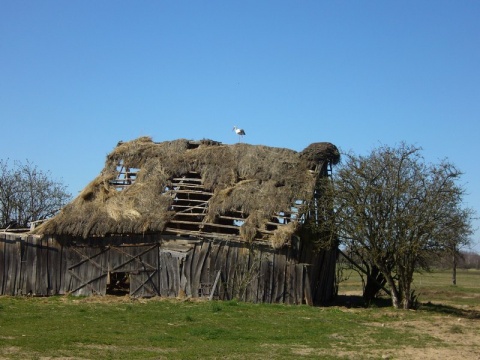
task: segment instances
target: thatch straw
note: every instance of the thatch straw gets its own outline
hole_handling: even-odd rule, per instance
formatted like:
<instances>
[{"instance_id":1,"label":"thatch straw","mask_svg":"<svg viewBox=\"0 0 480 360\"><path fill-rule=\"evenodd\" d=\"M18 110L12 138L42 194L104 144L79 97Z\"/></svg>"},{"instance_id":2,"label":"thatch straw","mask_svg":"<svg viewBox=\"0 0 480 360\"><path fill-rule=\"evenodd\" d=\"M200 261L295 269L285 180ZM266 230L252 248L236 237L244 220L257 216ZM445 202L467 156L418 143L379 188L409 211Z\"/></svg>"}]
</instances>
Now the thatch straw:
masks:
<instances>
[{"instance_id":1,"label":"thatch straw","mask_svg":"<svg viewBox=\"0 0 480 360\"><path fill-rule=\"evenodd\" d=\"M271 246L275 249L279 249L288 244L290 243L291 237L295 232L296 231L298 226L298 222L291 222L283 226L278 228L274 233L270 240Z\"/></svg>"},{"instance_id":2,"label":"thatch straw","mask_svg":"<svg viewBox=\"0 0 480 360\"><path fill-rule=\"evenodd\" d=\"M139 234L149 232L162 232L174 214L171 209L173 201L171 194L165 191L171 184L173 178L195 172L201 175L203 189L214 194L209 201L208 210L204 221L213 222L221 215L233 212L242 213L245 221L240 230L241 237L249 241L253 240L260 229L278 213L290 210L296 200L308 200L312 198L316 180L309 170L316 164L326 161L338 162L338 149L329 143L314 143L300 153L287 149L243 144L225 145L209 140L204 140L193 146L191 141L182 139L168 142L156 143L146 136L129 142L121 143L108 155L103 171L68 205L56 216L35 229L35 233L90 237L111 234ZM128 168L138 169L138 174L134 184L119 192L111 182L117 178L119 163ZM294 224L275 233L272 243L274 247L282 246L296 229Z\"/></svg>"},{"instance_id":3,"label":"thatch straw","mask_svg":"<svg viewBox=\"0 0 480 360\"><path fill-rule=\"evenodd\" d=\"M320 142L316 143L312 143L301 152L300 153L300 157L309 163L312 167L321 162L328 160L334 165L338 164L340 160L340 153L337 147L331 143L325 142Z\"/></svg>"}]
</instances>

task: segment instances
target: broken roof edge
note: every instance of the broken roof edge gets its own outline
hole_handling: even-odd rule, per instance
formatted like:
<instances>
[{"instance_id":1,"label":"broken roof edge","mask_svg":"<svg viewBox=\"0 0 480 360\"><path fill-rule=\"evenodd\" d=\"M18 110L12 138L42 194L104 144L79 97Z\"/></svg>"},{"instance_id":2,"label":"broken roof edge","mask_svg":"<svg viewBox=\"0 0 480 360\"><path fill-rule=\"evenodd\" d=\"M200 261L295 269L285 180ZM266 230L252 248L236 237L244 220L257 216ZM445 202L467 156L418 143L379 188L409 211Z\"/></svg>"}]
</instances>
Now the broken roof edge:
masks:
<instances>
[{"instance_id":1,"label":"broken roof edge","mask_svg":"<svg viewBox=\"0 0 480 360\"><path fill-rule=\"evenodd\" d=\"M313 143L300 152L288 149L241 143L226 145L210 139L194 140L181 139L163 142L155 142L149 137L143 137L127 142L119 142L108 156L103 170L80 194L55 217L35 229L35 233L88 237L112 234L135 234L173 232L176 226L188 232L193 228L200 235L206 225L219 227L209 231L230 231L234 216L244 222L239 228L239 236L248 241L258 240L259 234L277 247L286 242L299 226L298 219L288 219L292 225L273 227L272 220L279 214L289 213L297 200L308 201L312 195L315 179L311 172L313 165L318 166L327 161L333 164L339 161L339 151L332 143ZM119 161L122 165L137 168L138 172L132 184L120 191L112 184L119 174ZM194 217L199 217L194 221L186 220L185 207L190 207ZM204 205L193 206L196 196ZM187 179L189 184L179 185L180 178ZM195 214L196 209L203 211L203 215ZM279 228L283 231L275 233Z\"/></svg>"}]
</instances>

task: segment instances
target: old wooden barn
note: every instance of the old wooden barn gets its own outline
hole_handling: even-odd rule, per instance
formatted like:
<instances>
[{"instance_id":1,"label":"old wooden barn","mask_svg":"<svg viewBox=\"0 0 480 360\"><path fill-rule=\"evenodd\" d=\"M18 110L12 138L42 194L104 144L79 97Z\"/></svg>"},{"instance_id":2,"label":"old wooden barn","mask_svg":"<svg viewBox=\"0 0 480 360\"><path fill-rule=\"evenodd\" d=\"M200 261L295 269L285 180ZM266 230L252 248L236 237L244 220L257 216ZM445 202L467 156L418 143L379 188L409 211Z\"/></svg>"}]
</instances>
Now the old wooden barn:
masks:
<instances>
[{"instance_id":1,"label":"old wooden barn","mask_svg":"<svg viewBox=\"0 0 480 360\"><path fill-rule=\"evenodd\" d=\"M330 211L322 199L321 186L330 173L332 165L339 161L339 151L331 143L315 143L300 152L287 149L245 144L226 145L210 140L195 141L181 140L157 143L146 137L124 143L120 142L107 157L104 169L76 198L55 216L28 233L0 232L0 294L41 296L56 294L90 295L123 294L138 297L203 297L223 299L237 298L245 301L296 304L326 304L335 293L335 265L337 252L329 232L318 232L319 224Z\"/></svg>"}]
</instances>

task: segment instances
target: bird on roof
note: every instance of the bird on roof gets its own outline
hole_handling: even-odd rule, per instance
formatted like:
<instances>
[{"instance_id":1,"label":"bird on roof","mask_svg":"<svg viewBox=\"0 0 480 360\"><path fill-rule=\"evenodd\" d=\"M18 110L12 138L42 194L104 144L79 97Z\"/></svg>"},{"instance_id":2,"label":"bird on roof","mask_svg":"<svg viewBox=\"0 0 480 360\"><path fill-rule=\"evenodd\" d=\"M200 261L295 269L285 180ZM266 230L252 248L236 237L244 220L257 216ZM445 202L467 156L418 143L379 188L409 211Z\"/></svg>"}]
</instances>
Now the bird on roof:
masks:
<instances>
[{"instance_id":1,"label":"bird on roof","mask_svg":"<svg viewBox=\"0 0 480 360\"><path fill-rule=\"evenodd\" d=\"M241 142L242 137L246 134L244 130L240 128L237 128L237 126L234 126L233 129L238 136L239 134L239 142Z\"/></svg>"}]
</instances>

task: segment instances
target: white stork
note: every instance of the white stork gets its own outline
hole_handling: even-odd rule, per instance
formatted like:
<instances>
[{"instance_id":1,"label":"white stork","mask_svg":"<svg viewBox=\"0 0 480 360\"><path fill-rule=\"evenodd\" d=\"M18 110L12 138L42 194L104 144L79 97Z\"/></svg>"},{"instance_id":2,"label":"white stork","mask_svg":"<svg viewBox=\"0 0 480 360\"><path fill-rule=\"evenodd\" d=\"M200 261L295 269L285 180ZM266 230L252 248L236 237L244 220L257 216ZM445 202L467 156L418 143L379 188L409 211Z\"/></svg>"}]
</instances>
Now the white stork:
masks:
<instances>
[{"instance_id":1,"label":"white stork","mask_svg":"<svg viewBox=\"0 0 480 360\"><path fill-rule=\"evenodd\" d=\"M234 126L233 129L238 136L239 134L239 142L241 142L242 137L246 134L244 130L240 128L237 128L237 126Z\"/></svg>"}]
</instances>

